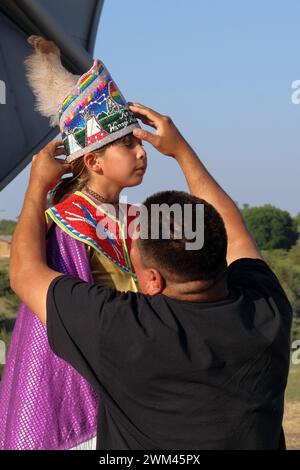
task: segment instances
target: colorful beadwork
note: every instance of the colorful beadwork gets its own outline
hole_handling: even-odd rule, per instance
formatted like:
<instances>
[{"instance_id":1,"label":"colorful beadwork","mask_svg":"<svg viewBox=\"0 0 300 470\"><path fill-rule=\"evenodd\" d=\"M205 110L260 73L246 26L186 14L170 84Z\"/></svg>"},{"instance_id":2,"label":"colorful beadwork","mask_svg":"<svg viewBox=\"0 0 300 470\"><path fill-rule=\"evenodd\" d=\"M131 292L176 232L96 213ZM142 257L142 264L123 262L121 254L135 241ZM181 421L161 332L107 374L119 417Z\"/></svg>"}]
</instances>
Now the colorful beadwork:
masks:
<instances>
[{"instance_id":1,"label":"colorful beadwork","mask_svg":"<svg viewBox=\"0 0 300 470\"><path fill-rule=\"evenodd\" d=\"M125 99L118 88L105 66L100 60L96 59L91 69L80 78L75 86L64 99L59 109L60 127L66 153L68 161L72 161L90 151L95 150L103 146L132 132L134 128L140 127L139 123L129 109Z\"/></svg>"},{"instance_id":2,"label":"colorful beadwork","mask_svg":"<svg viewBox=\"0 0 300 470\"><path fill-rule=\"evenodd\" d=\"M129 237L124 239L123 228L120 222L110 216L86 196L79 191L77 191L68 197L62 202L46 210L46 217L52 219L63 230L72 237L85 243L104 255L120 268L135 277L135 275L132 271L129 255L130 245L131 241ZM106 226L107 218L111 218L111 222L114 230L111 230ZM134 217L127 216L127 223L128 225ZM131 206L127 204L127 213Z\"/></svg>"}]
</instances>

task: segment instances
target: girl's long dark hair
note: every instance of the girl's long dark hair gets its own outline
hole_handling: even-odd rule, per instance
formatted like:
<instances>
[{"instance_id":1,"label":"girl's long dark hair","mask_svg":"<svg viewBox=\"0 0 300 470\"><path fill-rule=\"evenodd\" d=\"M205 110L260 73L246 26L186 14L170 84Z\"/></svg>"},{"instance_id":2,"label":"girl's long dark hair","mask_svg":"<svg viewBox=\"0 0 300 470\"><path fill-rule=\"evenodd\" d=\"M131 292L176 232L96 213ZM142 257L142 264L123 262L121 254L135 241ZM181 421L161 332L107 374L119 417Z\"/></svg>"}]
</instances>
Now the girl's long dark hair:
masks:
<instances>
[{"instance_id":1,"label":"girl's long dark hair","mask_svg":"<svg viewBox=\"0 0 300 470\"><path fill-rule=\"evenodd\" d=\"M88 171L86 167L82 156L77 159L72 163L72 167L73 175L71 176L62 178L52 192L51 197L51 201L50 203L52 206L57 204L76 191L80 191L85 185L88 181L89 177Z\"/></svg>"}]
</instances>

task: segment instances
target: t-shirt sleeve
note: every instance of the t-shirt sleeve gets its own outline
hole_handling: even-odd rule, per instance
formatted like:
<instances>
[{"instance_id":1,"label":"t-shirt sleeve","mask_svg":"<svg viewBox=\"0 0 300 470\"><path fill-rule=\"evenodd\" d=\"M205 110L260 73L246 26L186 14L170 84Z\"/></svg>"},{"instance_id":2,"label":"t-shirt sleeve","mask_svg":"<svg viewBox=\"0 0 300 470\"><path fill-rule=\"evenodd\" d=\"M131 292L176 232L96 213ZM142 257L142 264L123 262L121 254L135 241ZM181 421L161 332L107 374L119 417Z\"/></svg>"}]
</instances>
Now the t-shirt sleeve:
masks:
<instances>
[{"instance_id":1,"label":"t-shirt sleeve","mask_svg":"<svg viewBox=\"0 0 300 470\"><path fill-rule=\"evenodd\" d=\"M69 363L97 389L101 388L103 378L110 366L110 355L114 355L114 351L118 346L121 350L121 343L125 330L130 338L130 333L136 325L136 318L134 314L133 301L134 293L119 292L112 288L102 287L96 284L90 284L72 276L63 275L56 278L50 284L47 295L47 333L50 346L57 355Z\"/></svg>"},{"instance_id":2,"label":"t-shirt sleeve","mask_svg":"<svg viewBox=\"0 0 300 470\"><path fill-rule=\"evenodd\" d=\"M230 264L228 268L228 284L229 288L239 287L252 293L254 297L260 296L276 303L280 307L282 311L291 310L291 306L285 292L282 287L277 277L265 261L260 259L245 258L241 258ZM285 309L281 308L284 304Z\"/></svg>"}]
</instances>

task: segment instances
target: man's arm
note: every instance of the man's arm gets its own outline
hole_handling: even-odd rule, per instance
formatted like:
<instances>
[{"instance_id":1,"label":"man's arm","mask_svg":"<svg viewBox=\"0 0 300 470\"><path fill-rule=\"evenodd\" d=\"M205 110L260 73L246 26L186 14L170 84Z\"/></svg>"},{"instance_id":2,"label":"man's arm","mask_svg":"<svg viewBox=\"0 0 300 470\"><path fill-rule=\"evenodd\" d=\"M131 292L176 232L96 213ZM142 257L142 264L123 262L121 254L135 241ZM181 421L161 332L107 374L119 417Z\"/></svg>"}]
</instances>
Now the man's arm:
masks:
<instances>
[{"instance_id":1,"label":"man's arm","mask_svg":"<svg viewBox=\"0 0 300 470\"><path fill-rule=\"evenodd\" d=\"M255 241L247 227L241 212L235 203L210 174L191 147L186 143L179 151L175 153L175 157L181 168L184 174L191 193L192 194L207 201L214 206L223 218L227 232L228 240L227 260L228 264L240 258L257 258L262 259L262 256L257 246Z\"/></svg>"},{"instance_id":2,"label":"man's arm","mask_svg":"<svg viewBox=\"0 0 300 470\"><path fill-rule=\"evenodd\" d=\"M45 250L46 240L46 224L44 212L46 207L46 198L48 192L65 172L70 170L70 166L55 159L54 156L62 153L58 147L62 142L51 142L33 159L30 179L23 206L13 237L9 270L9 274L11 287L18 296L38 317L45 325L46 321L46 297L49 285L54 278L62 274L47 267Z\"/></svg>"},{"instance_id":3,"label":"man's arm","mask_svg":"<svg viewBox=\"0 0 300 470\"><path fill-rule=\"evenodd\" d=\"M149 142L159 151L176 159L184 174L191 194L203 199L213 205L223 218L227 232L228 238L227 262L229 264L237 259L244 258L263 258L251 234L248 229L241 213L237 206L234 202L220 186L209 173L196 154L177 129L170 118L159 114L151 109L135 103L130 106L131 111L146 124L155 128L157 132L154 135L147 131L135 128L134 133L137 137Z\"/></svg>"}]
</instances>

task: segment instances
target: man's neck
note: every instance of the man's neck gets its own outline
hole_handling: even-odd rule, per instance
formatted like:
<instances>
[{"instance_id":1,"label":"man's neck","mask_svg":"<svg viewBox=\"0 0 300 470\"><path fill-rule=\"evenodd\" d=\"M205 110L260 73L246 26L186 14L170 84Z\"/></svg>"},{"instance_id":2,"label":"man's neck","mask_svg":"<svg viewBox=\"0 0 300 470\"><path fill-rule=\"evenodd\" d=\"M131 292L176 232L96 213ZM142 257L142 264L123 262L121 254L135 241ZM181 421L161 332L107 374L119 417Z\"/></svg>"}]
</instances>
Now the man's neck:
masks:
<instances>
[{"instance_id":1,"label":"man's neck","mask_svg":"<svg viewBox=\"0 0 300 470\"><path fill-rule=\"evenodd\" d=\"M224 276L215 283L211 281L195 281L178 283L169 283L161 293L167 296L181 301L200 302L215 302L225 300L228 296L229 292L227 284L226 276Z\"/></svg>"}]
</instances>

